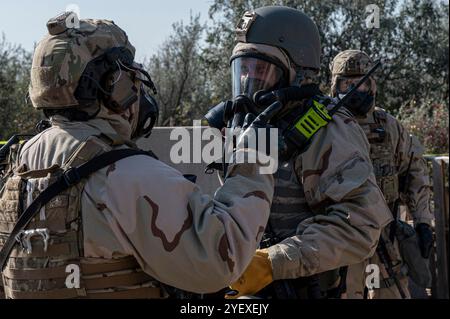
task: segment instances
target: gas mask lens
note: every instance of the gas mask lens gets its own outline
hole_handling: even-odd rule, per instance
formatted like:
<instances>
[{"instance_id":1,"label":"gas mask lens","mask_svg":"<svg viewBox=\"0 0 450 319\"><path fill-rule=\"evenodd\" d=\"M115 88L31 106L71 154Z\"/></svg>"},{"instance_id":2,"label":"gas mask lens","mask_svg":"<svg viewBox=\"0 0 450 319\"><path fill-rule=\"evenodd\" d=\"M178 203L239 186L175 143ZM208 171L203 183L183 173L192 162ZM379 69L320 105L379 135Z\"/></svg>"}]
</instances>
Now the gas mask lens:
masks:
<instances>
[{"instance_id":1,"label":"gas mask lens","mask_svg":"<svg viewBox=\"0 0 450 319\"><path fill-rule=\"evenodd\" d=\"M371 91L371 80L367 79L346 102L345 106L354 114L357 116L363 116L367 114L373 106L374 102L374 97ZM359 77L353 77L349 78L342 78L338 80L337 85L337 91L339 99L341 99L358 83L361 78Z\"/></svg>"},{"instance_id":2,"label":"gas mask lens","mask_svg":"<svg viewBox=\"0 0 450 319\"><path fill-rule=\"evenodd\" d=\"M361 77L343 77L338 80L337 87L338 94L343 96L347 93L358 83L361 78ZM367 93L370 91L371 85L370 79L367 79L358 89L358 91Z\"/></svg>"},{"instance_id":3,"label":"gas mask lens","mask_svg":"<svg viewBox=\"0 0 450 319\"><path fill-rule=\"evenodd\" d=\"M255 93L261 90L267 90L276 89L283 79L283 70L274 64L264 60L252 57L244 57L238 57L232 60L231 66L232 70L232 89L233 97L241 95L245 95L251 99Z\"/></svg>"}]
</instances>

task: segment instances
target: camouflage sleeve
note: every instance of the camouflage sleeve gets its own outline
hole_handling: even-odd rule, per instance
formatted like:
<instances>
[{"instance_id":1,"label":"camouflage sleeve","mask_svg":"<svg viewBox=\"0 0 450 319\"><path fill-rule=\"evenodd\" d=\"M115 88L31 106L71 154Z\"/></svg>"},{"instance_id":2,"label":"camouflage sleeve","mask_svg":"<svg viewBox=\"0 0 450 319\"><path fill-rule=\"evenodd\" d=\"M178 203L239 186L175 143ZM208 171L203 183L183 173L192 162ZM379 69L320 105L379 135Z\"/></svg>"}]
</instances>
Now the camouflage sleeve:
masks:
<instances>
[{"instance_id":1,"label":"camouflage sleeve","mask_svg":"<svg viewBox=\"0 0 450 319\"><path fill-rule=\"evenodd\" d=\"M424 148L416 137L409 134L407 130L394 118L390 118L392 122L391 125L395 125L399 136L396 154L398 154L399 177L401 182L407 183L407 188L402 196L404 196L404 201L408 208L414 220L414 224L424 223L430 225L433 219L433 215L430 208L430 182L425 159L423 158ZM407 173L410 160L411 162L409 173Z\"/></svg>"},{"instance_id":2,"label":"camouflage sleeve","mask_svg":"<svg viewBox=\"0 0 450 319\"><path fill-rule=\"evenodd\" d=\"M372 255L375 251L381 229L390 222L392 218L383 196L376 184L369 156L369 145L362 130L354 119L338 114L332 123L315 136L311 147L297 158L297 175L302 178L306 200L316 215L303 221L297 228L297 235L287 239L269 249L269 255L272 263L274 279L284 279L308 276L337 268L346 265L359 263Z\"/></svg>"},{"instance_id":3,"label":"camouflage sleeve","mask_svg":"<svg viewBox=\"0 0 450 319\"><path fill-rule=\"evenodd\" d=\"M176 170L152 158L136 156L118 162L105 171L96 173L96 180L89 181L85 189L85 207L90 206L93 211L84 218L85 236L85 253L87 257L110 257L118 254L135 256L145 272L163 283L185 290L198 293L215 292L227 286L241 275L250 261L257 247L269 215L273 192L273 175L260 175L257 164L231 165L224 185L217 190L214 197L203 194L198 186L188 181Z\"/></svg>"}]
</instances>

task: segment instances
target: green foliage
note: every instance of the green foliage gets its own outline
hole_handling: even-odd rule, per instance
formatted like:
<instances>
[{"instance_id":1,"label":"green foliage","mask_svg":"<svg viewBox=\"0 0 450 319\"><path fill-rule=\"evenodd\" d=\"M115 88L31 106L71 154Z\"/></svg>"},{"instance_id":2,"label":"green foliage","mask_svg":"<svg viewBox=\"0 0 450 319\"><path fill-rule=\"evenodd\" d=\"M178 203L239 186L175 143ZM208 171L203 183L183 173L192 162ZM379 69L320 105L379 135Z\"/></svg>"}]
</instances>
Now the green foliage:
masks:
<instances>
[{"instance_id":1,"label":"green foliage","mask_svg":"<svg viewBox=\"0 0 450 319\"><path fill-rule=\"evenodd\" d=\"M421 105L418 105L413 102L410 104L404 105L400 110L400 120L407 130L418 138L425 147L428 153L437 154L448 154L449 146L449 133L448 129L449 123L449 110L447 106L429 101Z\"/></svg>"},{"instance_id":2,"label":"green foliage","mask_svg":"<svg viewBox=\"0 0 450 319\"><path fill-rule=\"evenodd\" d=\"M160 113L159 124L164 126L183 125L192 125L192 119L201 119L203 114L206 113L209 106L209 90L205 71L199 51L199 44L204 28L200 23L200 16L191 17L190 23L186 25L182 22L173 24L173 33L168 40L164 42L157 53L151 57L147 67L158 89L158 94L156 97L160 107Z\"/></svg>"},{"instance_id":3,"label":"green foliage","mask_svg":"<svg viewBox=\"0 0 450 319\"><path fill-rule=\"evenodd\" d=\"M14 46L8 43L3 35L0 39L0 133L0 140L5 140L15 133L19 133L32 132L35 125L40 117L39 112L35 111L26 101L28 91L29 75L31 64L31 54L19 46Z\"/></svg>"},{"instance_id":4,"label":"green foliage","mask_svg":"<svg viewBox=\"0 0 450 319\"><path fill-rule=\"evenodd\" d=\"M33 132L33 129L40 117L39 112L35 111L26 101L28 90L28 84L30 80L31 54L23 49L19 46L14 46L8 43L3 35L0 39L0 133L0 140L7 140L12 134Z\"/></svg>"}]
</instances>

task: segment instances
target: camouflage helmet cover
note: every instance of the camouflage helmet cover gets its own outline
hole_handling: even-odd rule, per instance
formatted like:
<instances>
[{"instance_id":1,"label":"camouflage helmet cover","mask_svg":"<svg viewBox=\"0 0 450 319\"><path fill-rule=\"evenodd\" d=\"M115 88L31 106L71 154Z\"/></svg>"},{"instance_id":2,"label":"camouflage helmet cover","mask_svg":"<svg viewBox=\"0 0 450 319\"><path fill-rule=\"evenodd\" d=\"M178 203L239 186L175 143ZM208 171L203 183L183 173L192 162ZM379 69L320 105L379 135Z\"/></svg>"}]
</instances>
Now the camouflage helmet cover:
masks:
<instances>
[{"instance_id":1,"label":"camouflage helmet cover","mask_svg":"<svg viewBox=\"0 0 450 319\"><path fill-rule=\"evenodd\" d=\"M330 65L330 69L332 76L331 90L333 95L337 94L336 93L336 89L337 82L340 77L344 77L363 76L368 72L372 65L372 60L369 55L362 51L358 50L345 50L336 55Z\"/></svg>"},{"instance_id":2,"label":"camouflage helmet cover","mask_svg":"<svg viewBox=\"0 0 450 319\"><path fill-rule=\"evenodd\" d=\"M80 78L89 62L103 54L109 49L117 47L124 47L129 50L134 57L135 49L130 43L125 32L111 21L90 19L80 20L79 28L70 28L60 25L66 21L62 21L59 25L55 23L55 19L51 19L47 24L49 32L38 44L34 53L31 72L31 82L29 88L29 93L33 106L38 109L50 109L72 108L79 105L74 93L78 85Z\"/></svg>"},{"instance_id":3,"label":"camouflage helmet cover","mask_svg":"<svg viewBox=\"0 0 450 319\"><path fill-rule=\"evenodd\" d=\"M352 76L364 75L368 72L372 64L372 60L365 52L358 50L346 50L339 53L333 60L330 68L333 75Z\"/></svg>"}]
</instances>

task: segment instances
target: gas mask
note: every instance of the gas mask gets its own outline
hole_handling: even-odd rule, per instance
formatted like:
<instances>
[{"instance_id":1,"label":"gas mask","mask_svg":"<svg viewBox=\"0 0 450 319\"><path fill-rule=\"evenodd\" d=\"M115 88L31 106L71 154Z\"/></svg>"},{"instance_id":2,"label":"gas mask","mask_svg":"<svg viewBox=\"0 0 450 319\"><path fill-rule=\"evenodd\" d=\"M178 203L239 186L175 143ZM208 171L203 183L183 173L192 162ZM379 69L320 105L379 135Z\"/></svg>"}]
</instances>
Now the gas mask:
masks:
<instances>
[{"instance_id":1,"label":"gas mask","mask_svg":"<svg viewBox=\"0 0 450 319\"><path fill-rule=\"evenodd\" d=\"M210 125L220 129L224 127L242 127L246 115L250 113L256 115L260 114L266 107L256 104L254 98L255 94L261 92L266 92L277 89L287 84L287 72L282 64L276 60L265 55L254 52L242 52L235 55L231 58L232 88L232 100L223 102L211 109L205 117Z\"/></svg>"},{"instance_id":2,"label":"gas mask","mask_svg":"<svg viewBox=\"0 0 450 319\"><path fill-rule=\"evenodd\" d=\"M268 57L254 53L248 53L235 56L231 59L232 82L232 94L234 99L239 98L243 101L246 97L245 105L248 109L247 111L257 115L265 109L254 103L254 95L258 92L275 90L287 85L287 73L280 63Z\"/></svg>"},{"instance_id":3,"label":"gas mask","mask_svg":"<svg viewBox=\"0 0 450 319\"><path fill-rule=\"evenodd\" d=\"M372 80L368 78L368 82L354 93L345 104L346 108L350 110L355 116L365 116L372 108L374 104L374 94L372 88ZM347 78L343 77L338 79L337 86L337 95L340 100L343 96L352 89L355 85L359 78L351 77L353 78Z\"/></svg>"},{"instance_id":4,"label":"gas mask","mask_svg":"<svg viewBox=\"0 0 450 319\"><path fill-rule=\"evenodd\" d=\"M134 58L131 52L125 48L121 47L117 47L109 50L104 54L89 62L80 80L77 88L75 92L75 96L81 105L90 105L100 100L105 107L117 114L119 114L131 124L132 138L145 137L149 136L158 116L158 106L154 98L152 98L146 90L148 88L152 90L153 94L157 94L157 91L148 72L144 70L142 65L134 62Z\"/></svg>"},{"instance_id":5,"label":"gas mask","mask_svg":"<svg viewBox=\"0 0 450 319\"><path fill-rule=\"evenodd\" d=\"M126 72L118 71L119 75L115 74L116 78L114 85L114 89L107 99L104 100L104 105L110 110L119 115L130 124L130 134L127 135L133 140L143 137L148 138L158 118L159 112L159 108L157 102L150 94L148 90L149 85L145 83L141 69L137 70L130 70ZM141 66L135 63L136 68ZM122 85L116 85L120 83ZM118 126L124 126L119 124Z\"/></svg>"},{"instance_id":6,"label":"gas mask","mask_svg":"<svg viewBox=\"0 0 450 319\"><path fill-rule=\"evenodd\" d=\"M141 84L139 89L138 100L132 107L132 114L130 120L132 124L132 134L131 138L134 139L142 137L148 138L149 137L154 126L157 121L159 114L159 108L157 103L155 99L148 93L143 84Z\"/></svg>"}]
</instances>

